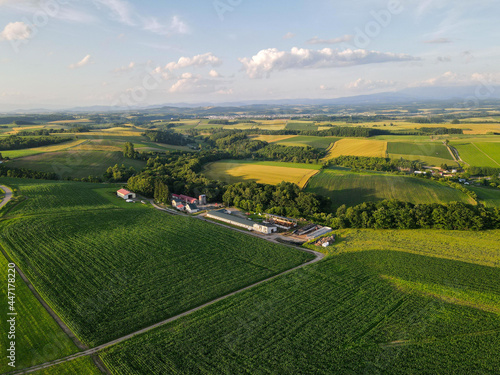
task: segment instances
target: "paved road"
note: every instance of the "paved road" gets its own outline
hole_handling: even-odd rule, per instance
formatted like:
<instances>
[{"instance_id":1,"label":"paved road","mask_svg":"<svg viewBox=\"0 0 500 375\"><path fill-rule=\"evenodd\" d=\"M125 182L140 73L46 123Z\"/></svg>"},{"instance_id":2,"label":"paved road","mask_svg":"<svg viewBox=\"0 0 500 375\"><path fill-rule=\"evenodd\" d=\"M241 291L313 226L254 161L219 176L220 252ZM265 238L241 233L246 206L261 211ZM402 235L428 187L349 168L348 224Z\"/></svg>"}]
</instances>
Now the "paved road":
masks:
<instances>
[{"instance_id":1,"label":"paved road","mask_svg":"<svg viewBox=\"0 0 500 375\"><path fill-rule=\"evenodd\" d=\"M138 335L143 334L154 329L175 321L211 305L226 299L235 295L253 288L306 266L319 262L325 257L325 254L307 249L302 249L290 246L295 249L298 249L315 255L315 259L263 280L238 290L215 299L209 302L180 314L122 337L96 347L79 352L72 355L49 362L26 369L12 372L4 375L26 374L54 366L55 365L71 361L83 357L93 355L107 348L130 339ZM154 206L158 209L173 214L179 214L176 212L171 210L163 209L155 205ZM228 228L242 232L251 235L253 233L229 227ZM225 226L225 225L217 223L213 223L218 225ZM284 246L288 246L288 245L281 244Z\"/></svg>"},{"instance_id":2,"label":"paved road","mask_svg":"<svg viewBox=\"0 0 500 375\"><path fill-rule=\"evenodd\" d=\"M0 204L0 209L4 206L11 200L13 196L13 192L12 191L9 187L2 185L0 185L0 188L5 191L5 196L1 203Z\"/></svg>"}]
</instances>

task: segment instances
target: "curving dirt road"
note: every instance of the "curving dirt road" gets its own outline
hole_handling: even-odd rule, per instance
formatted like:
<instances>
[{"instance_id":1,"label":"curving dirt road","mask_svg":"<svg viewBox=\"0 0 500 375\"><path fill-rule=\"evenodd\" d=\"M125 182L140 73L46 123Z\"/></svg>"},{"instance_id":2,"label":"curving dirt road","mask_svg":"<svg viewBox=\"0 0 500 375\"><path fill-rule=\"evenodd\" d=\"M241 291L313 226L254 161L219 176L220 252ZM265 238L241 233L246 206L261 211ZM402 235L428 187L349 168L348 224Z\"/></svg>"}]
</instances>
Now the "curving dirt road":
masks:
<instances>
[{"instance_id":1,"label":"curving dirt road","mask_svg":"<svg viewBox=\"0 0 500 375\"><path fill-rule=\"evenodd\" d=\"M2 185L0 185L0 188L5 191L5 196L1 203L0 204L0 209L6 205L12 198L13 197L13 193L11 189L9 187Z\"/></svg>"},{"instance_id":2,"label":"curving dirt road","mask_svg":"<svg viewBox=\"0 0 500 375\"><path fill-rule=\"evenodd\" d=\"M71 361L78 358L93 355L104 349L130 339L136 336L175 321L211 305L240 293L258 286L272 280L304 267L321 261L325 256L325 254L304 248L303 249L281 244L281 245L290 247L304 251L315 255L315 259L280 273L261 281L255 283L243 288L220 297L197 307L175 316L114 340L96 347L79 352L72 355L49 362L25 369L11 372L4 375L28 374L40 370L51 367L55 365ZM172 214L176 214L178 213L155 206L158 210L166 211ZM240 231L244 233L251 234L244 231ZM228 227L229 228L235 230L234 228Z\"/></svg>"}]
</instances>

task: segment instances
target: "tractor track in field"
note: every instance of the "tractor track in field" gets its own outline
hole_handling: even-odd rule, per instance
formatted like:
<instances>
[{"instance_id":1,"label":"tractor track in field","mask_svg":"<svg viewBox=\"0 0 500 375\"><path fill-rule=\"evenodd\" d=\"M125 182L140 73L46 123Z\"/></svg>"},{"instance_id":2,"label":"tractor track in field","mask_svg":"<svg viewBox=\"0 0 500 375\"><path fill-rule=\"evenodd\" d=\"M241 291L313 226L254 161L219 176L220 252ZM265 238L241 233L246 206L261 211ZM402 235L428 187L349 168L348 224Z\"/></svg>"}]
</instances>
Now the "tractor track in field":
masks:
<instances>
[{"instance_id":1,"label":"tractor track in field","mask_svg":"<svg viewBox=\"0 0 500 375\"><path fill-rule=\"evenodd\" d=\"M106 370L105 364L101 361L97 354L101 351L115 345L131 339L136 336L140 335L189 315L209 306L233 296L256 287L309 265L319 262L325 257L325 254L304 248L300 248L274 241L269 241L285 246L296 249L315 255L314 259L265 279L242 288L217 298L199 306L172 317L106 343L89 349L85 349L77 353L65 357L28 368L3 374L8 375L28 374L80 358L90 356L102 371ZM248 235L252 235L265 240L264 238L243 230L236 229L220 223L213 222L201 217L196 218L237 231ZM156 209L174 215L183 215L173 210L164 209L151 202ZM23 278L34 294L36 292L28 280ZM43 299L39 301L50 309ZM55 315L58 319L58 324L60 319ZM21 271L18 270L21 276Z\"/></svg>"}]
</instances>

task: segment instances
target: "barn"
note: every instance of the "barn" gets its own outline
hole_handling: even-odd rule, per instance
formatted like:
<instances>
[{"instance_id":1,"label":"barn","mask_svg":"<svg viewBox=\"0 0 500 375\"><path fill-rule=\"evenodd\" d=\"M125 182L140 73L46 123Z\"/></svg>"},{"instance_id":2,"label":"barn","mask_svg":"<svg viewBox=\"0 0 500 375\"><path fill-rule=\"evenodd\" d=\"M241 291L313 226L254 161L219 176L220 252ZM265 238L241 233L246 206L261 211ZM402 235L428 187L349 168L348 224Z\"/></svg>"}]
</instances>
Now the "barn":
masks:
<instances>
[{"instance_id":1,"label":"barn","mask_svg":"<svg viewBox=\"0 0 500 375\"><path fill-rule=\"evenodd\" d=\"M127 200L136 198L136 194L125 189L121 189L117 191L117 196L123 199Z\"/></svg>"}]
</instances>

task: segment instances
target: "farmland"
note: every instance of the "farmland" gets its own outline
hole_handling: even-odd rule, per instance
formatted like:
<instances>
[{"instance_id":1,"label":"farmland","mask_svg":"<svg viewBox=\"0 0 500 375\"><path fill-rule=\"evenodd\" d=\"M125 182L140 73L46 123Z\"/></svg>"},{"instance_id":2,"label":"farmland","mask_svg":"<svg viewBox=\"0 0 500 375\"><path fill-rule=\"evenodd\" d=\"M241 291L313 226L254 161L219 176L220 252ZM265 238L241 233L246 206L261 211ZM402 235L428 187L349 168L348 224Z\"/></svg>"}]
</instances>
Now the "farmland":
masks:
<instances>
[{"instance_id":1,"label":"farmland","mask_svg":"<svg viewBox=\"0 0 500 375\"><path fill-rule=\"evenodd\" d=\"M33 295L19 275L17 275L14 285L16 298L15 308L18 316L22 318L22 324L16 325L16 333L17 369L23 368L42 363L77 352L77 348ZM1 317L7 317L8 310L7 287L8 262L0 252L0 271L4 279L0 286L0 298L2 302L0 309ZM0 340L0 350L6 354L10 341L7 334L2 334ZM3 355L0 365L0 373L8 372L13 369L7 365L7 361ZM0 321L1 332L5 333L9 331L9 325L6 318Z\"/></svg>"},{"instance_id":2,"label":"farmland","mask_svg":"<svg viewBox=\"0 0 500 375\"><path fill-rule=\"evenodd\" d=\"M327 149L341 138L329 137L302 136L293 136L286 139L280 140L273 142L274 143L286 146L299 146L303 147L308 146L317 148L322 149Z\"/></svg>"},{"instance_id":3,"label":"farmland","mask_svg":"<svg viewBox=\"0 0 500 375\"><path fill-rule=\"evenodd\" d=\"M127 158L123 156L122 152L116 151L75 151L65 151L48 153L29 156L17 159L9 163L9 167L20 168L26 168L38 171L47 172L54 172L61 178L80 178L87 177L91 175L97 176L101 176L106 172L107 168L116 164L120 165L124 164L127 168L132 167L139 171L146 166L146 162Z\"/></svg>"},{"instance_id":4,"label":"farmland","mask_svg":"<svg viewBox=\"0 0 500 375\"><path fill-rule=\"evenodd\" d=\"M389 142L387 152L390 154L417 155L420 156L430 156L444 159L452 161L454 160L452 156L448 150L446 146L441 143L433 143L429 142L421 143Z\"/></svg>"},{"instance_id":5,"label":"farmland","mask_svg":"<svg viewBox=\"0 0 500 375\"><path fill-rule=\"evenodd\" d=\"M434 181L406 176L397 176L380 173L355 173L340 168L324 170L309 181L306 191L330 197L335 207L345 204L352 206L368 201L380 201L386 199L394 199L414 203L442 203L456 201L474 203L464 193Z\"/></svg>"},{"instance_id":6,"label":"farmland","mask_svg":"<svg viewBox=\"0 0 500 375\"><path fill-rule=\"evenodd\" d=\"M285 129L290 130L317 130L317 127L314 122L288 122Z\"/></svg>"},{"instance_id":7,"label":"farmland","mask_svg":"<svg viewBox=\"0 0 500 375\"><path fill-rule=\"evenodd\" d=\"M1 221L2 245L9 255L23 270L43 297L81 340L88 345L102 343L152 324L309 260L311 255L187 217L170 216L143 205L129 205L124 208L122 199L103 196L106 192L95 192L99 185L67 183L44 184L21 182L15 187L30 198L11 212L10 219ZM39 214L48 213L41 221ZM78 210L78 205L87 209ZM84 192L87 186L88 197ZM113 199L120 203L115 205Z\"/></svg>"},{"instance_id":8,"label":"farmland","mask_svg":"<svg viewBox=\"0 0 500 375\"><path fill-rule=\"evenodd\" d=\"M496 188L473 187L469 188L476 193L480 201L487 207L500 207L500 189Z\"/></svg>"},{"instance_id":9,"label":"farmland","mask_svg":"<svg viewBox=\"0 0 500 375\"><path fill-rule=\"evenodd\" d=\"M89 357L83 357L72 361L53 366L43 370L36 371L31 374L36 375L72 375L76 374L95 375L99 375L103 373L98 370Z\"/></svg>"},{"instance_id":10,"label":"farmland","mask_svg":"<svg viewBox=\"0 0 500 375\"><path fill-rule=\"evenodd\" d=\"M254 181L267 184L276 185L283 181L295 183L301 187L305 186L311 177L315 175L321 167L320 165L273 162L259 162L231 160L233 161L222 161L209 164L206 166L203 173L210 179L224 181L230 183L245 181Z\"/></svg>"},{"instance_id":11,"label":"farmland","mask_svg":"<svg viewBox=\"0 0 500 375\"><path fill-rule=\"evenodd\" d=\"M65 150L71 149L85 142L85 140L77 140L54 145L26 149L9 151L2 151L2 156L12 158L10 159L40 154Z\"/></svg>"},{"instance_id":12,"label":"farmland","mask_svg":"<svg viewBox=\"0 0 500 375\"><path fill-rule=\"evenodd\" d=\"M340 156L357 156L380 157L386 157L387 146L387 142L378 140L372 140L360 138L359 139L345 138L336 142L333 148L329 152L326 159L331 159Z\"/></svg>"},{"instance_id":13,"label":"farmland","mask_svg":"<svg viewBox=\"0 0 500 375\"><path fill-rule=\"evenodd\" d=\"M478 234L435 231L340 231L341 241L331 249L335 253L326 260L216 304L149 333L103 351L101 357L113 373L141 374L145 373L294 373L327 374L335 373L400 374L434 373L447 374L494 373L500 366L500 360L497 354L500 349L500 271L498 267L500 256L496 243L500 232Z\"/></svg>"},{"instance_id":14,"label":"farmland","mask_svg":"<svg viewBox=\"0 0 500 375\"><path fill-rule=\"evenodd\" d=\"M452 141L452 146L455 147L458 151L462 160L470 165L482 167L493 167L497 168L500 167L500 142L477 142L472 139L466 139L468 140Z\"/></svg>"}]
</instances>

